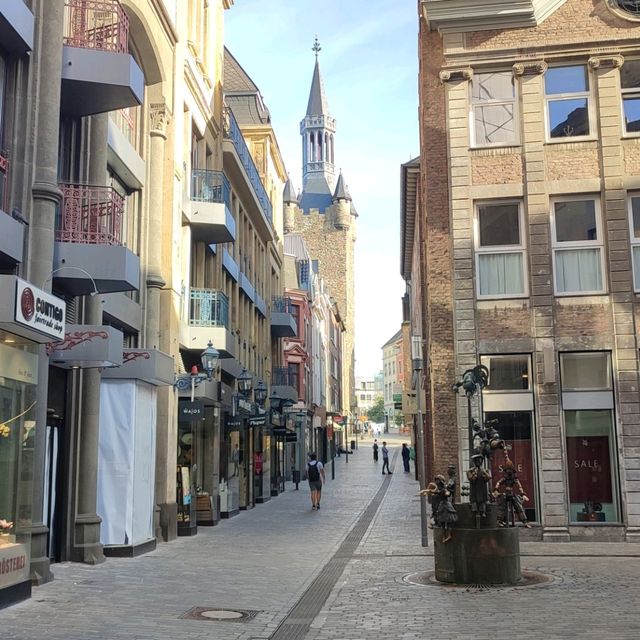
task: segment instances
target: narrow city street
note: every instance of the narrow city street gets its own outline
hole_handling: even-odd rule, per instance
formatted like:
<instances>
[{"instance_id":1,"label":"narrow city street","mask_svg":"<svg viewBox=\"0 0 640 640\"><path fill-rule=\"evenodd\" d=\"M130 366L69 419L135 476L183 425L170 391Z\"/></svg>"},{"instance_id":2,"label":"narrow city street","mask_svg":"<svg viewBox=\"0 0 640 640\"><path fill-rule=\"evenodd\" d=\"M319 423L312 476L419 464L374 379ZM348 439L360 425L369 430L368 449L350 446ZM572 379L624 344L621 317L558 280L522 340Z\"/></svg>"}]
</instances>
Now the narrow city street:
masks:
<instances>
[{"instance_id":1,"label":"narrow city street","mask_svg":"<svg viewBox=\"0 0 640 640\"><path fill-rule=\"evenodd\" d=\"M334 480L329 464L320 512L312 511L306 482L297 490L289 483L285 494L212 528L200 527L197 536L160 545L156 551L134 559L110 559L97 567L67 563L54 565L55 581L35 589L32 598L0 612L1 638L20 640L158 640L167 638L239 640L410 639L498 639L515 637L551 640L564 638L637 639L640 615L635 604L640 600L640 547L626 544L562 544L522 543L522 567L552 576L549 582L529 588L460 588L412 584L405 579L411 574L433 570L432 548L420 547L419 506L413 474L404 474L399 453L402 437L390 435L393 475L381 476L381 462L372 462L371 440L362 440L353 456L336 458ZM242 618L226 620L197 616L198 612L217 610L247 612Z\"/></svg>"}]
</instances>

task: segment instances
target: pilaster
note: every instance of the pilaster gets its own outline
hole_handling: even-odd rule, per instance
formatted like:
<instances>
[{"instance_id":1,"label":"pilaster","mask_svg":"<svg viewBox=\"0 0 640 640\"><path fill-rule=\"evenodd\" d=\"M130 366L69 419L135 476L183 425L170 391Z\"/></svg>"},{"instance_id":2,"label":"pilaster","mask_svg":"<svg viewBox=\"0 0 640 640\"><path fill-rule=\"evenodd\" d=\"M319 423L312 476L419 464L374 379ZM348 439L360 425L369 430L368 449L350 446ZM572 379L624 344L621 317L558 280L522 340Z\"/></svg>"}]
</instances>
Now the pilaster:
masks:
<instances>
[{"instance_id":1,"label":"pilaster","mask_svg":"<svg viewBox=\"0 0 640 640\"><path fill-rule=\"evenodd\" d=\"M529 269L531 285L532 331L535 347L533 362L535 386L536 431L540 456L539 470L541 502L541 522L543 526L543 539L550 541L569 541L567 498L564 478L566 471L566 456L560 420L559 385L558 366L554 340L554 295L552 257L549 218L549 196L545 174L545 114L542 108L544 89L543 75L548 65L542 60L526 60L514 64L513 73L519 80L519 90L521 105L525 200L525 223L528 227L529 247Z\"/></svg>"}]
</instances>

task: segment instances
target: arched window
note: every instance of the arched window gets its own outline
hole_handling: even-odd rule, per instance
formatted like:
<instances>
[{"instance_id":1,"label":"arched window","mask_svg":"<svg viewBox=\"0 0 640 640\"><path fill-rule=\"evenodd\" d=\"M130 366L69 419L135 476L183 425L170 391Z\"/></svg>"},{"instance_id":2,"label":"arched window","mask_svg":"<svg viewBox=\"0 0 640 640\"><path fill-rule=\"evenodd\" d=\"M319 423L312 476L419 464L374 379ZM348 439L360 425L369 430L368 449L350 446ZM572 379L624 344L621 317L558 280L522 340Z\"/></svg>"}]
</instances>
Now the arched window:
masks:
<instances>
[{"instance_id":1,"label":"arched window","mask_svg":"<svg viewBox=\"0 0 640 640\"><path fill-rule=\"evenodd\" d=\"M325 132L324 137L324 156L323 160L325 161L329 161L329 139L328 134L329 133Z\"/></svg>"},{"instance_id":2,"label":"arched window","mask_svg":"<svg viewBox=\"0 0 640 640\"><path fill-rule=\"evenodd\" d=\"M317 136L318 147L317 152L317 161L322 161L323 159L323 152L322 133L318 131Z\"/></svg>"},{"instance_id":3,"label":"arched window","mask_svg":"<svg viewBox=\"0 0 640 640\"><path fill-rule=\"evenodd\" d=\"M332 133L330 136L330 161L333 165L334 161L334 136Z\"/></svg>"}]
</instances>

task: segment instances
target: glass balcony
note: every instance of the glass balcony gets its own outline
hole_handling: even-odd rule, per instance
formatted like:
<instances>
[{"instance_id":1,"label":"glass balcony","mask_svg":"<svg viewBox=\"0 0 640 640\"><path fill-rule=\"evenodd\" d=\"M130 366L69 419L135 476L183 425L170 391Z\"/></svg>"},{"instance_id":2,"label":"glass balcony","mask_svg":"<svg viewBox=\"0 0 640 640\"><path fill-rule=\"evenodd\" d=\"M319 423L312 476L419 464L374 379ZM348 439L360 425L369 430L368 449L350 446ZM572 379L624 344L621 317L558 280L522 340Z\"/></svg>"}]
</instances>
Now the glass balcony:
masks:
<instances>
[{"instance_id":1,"label":"glass balcony","mask_svg":"<svg viewBox=\"0 0 640 640\"><path fill-rule=\"evenodd\" d=\"M210 170L197 169L193 169L191 183L191 200L199 202L219 203L223 203L230 207L230 197L231 191L229 182L223 172Z\"/></svg>"},{"instance_id":2,"label":"glass balcony","mask_svg":"<svg viewBox=\"0 0 640 640\"><path fill-rule=\"evenodd\" d=\"M224 137L232 142L243 166L247 174L255 195L259 202L265 216L271 225L273 220L272 205L261 180L258 171L236 120L230 108L225 106L224 112L225 116L224 121Z\"/></svg>"},{"instance_id":3,"label":"glass balcony","mask_svg":"<svg viewBox=\"0 0 640 640\"><path fill-rule=\"evenodd\" d=\"M210 327L215 326L229 328L229 302L227 297L223 292L211 289L191 288L190 293L190 303L189 322L190 326L201 327Z\"/></svg>"}]
</instances>

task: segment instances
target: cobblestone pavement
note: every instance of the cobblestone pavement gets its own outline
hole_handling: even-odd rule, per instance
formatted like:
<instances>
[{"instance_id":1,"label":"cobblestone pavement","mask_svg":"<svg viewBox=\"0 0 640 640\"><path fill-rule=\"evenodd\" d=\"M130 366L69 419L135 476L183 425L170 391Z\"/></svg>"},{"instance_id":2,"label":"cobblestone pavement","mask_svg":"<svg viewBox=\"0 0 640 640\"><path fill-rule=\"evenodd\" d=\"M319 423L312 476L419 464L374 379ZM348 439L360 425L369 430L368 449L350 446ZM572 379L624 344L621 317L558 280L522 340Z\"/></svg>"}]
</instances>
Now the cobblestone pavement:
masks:
<instances>
[{"instance_id":1,"label":"cobblestone pavement","mask_svg":"<svg viewBox=\"0 0 640 640\"><path fill-rule=\"evenodd\" d=\"M0 637L4 640L158 640L168 638L195 640L266 640L275 634L295 640L369 640L396 639L473 640L522 638L553 640L572 638L617 640L638 639L640 624L640 545L575 543L571 544L522 543L522 568L540 571L553 577L550 583L529 588L493 589L411 585L404 579L411 573L433 570L432 547L421 548L419 506L413 474L404 474L398 455L392 478L383 477L371 458L371 441L364 441L346 465L344 456L336 460L334 481L329 464L321 511L312 512L306 483L296 492L289 483L285 494L212 528L199 528L198 536L160 545L155 552L133 559L111 559L96 567L65 563L54 566L55 581L34 589L32 599L0 611ZM344 537L363 519L367 507L387 479L388 487L378 510L354 551L342 563L345 570L324 588L329 597L317 603L318 614L301 624L288 627L291 635L282 634L281 622L296 623L288 615L304 593L313 595L331 559L344 553ZM195 607L248 610L256 614L246 622L186 619L179 617ZM397 452L402 439L390 435Z\"/></svg>"}]
</instances>

